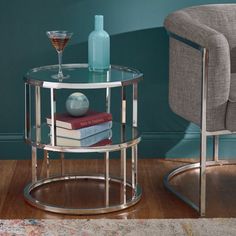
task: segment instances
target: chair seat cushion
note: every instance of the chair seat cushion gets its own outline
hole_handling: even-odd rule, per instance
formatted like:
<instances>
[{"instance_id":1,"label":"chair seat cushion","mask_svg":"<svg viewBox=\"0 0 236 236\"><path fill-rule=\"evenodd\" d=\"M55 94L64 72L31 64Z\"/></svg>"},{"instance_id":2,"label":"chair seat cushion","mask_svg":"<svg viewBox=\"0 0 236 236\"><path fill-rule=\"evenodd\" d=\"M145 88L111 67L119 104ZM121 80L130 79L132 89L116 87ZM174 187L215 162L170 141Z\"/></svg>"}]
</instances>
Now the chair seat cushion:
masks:
<instances>
[{"instance_id":1,"label":"chair seat cushion","mask_svg":"<svg viewBox=\"0 0 236 236\"><path fill-rule=\"evenodd\" d=\"M232 131L236 131L236 73L231 73L230 90L228 105L227 106L226 119L225 121L226 129Z\"/></svg>"},{"instance_id":2,"label":"chair seat cushion","mask_svg":"<svg viewBox=\"0 0 236 236\"><path fill-rule=\"evenodd\" d=\"M229 101L228 103L226 115L226 129L232 131L236 131L236 100L235 102L233 101Z\"/></svg>"}]
</instances>

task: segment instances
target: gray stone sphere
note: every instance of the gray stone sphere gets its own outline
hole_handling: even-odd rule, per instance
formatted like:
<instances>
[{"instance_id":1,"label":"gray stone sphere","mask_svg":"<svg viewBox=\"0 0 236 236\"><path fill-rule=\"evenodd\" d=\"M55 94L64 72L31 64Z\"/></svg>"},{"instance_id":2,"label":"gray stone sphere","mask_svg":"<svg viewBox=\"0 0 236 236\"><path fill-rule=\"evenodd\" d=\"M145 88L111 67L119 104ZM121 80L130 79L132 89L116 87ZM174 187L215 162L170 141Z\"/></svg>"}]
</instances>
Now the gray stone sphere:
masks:
<instances>
[{"instance_id":1,"label":"gray stone sphere","mask_svg":"<svg viewBox=\"0 0 236 236\"><path fill-rule=\"evenodd\" d=\"M73 93L67 98L66 103L66 109L69 114L73 116L81 116L85 114L88 110L89 106L89 101L87 97L82 93L78 92L74 92L76 93Z\"/></svg>"}]
</instances>

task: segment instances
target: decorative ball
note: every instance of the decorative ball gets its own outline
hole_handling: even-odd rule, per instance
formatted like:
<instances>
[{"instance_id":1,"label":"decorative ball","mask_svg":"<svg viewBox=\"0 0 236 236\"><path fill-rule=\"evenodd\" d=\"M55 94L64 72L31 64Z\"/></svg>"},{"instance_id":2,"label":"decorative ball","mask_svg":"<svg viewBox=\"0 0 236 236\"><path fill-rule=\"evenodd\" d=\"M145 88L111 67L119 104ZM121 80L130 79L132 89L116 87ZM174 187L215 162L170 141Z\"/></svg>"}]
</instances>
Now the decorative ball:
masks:
<instances>
[{"instance_id":1,"label":"decorative ball","mask_svg":"<svg viewBox=\"0 0 236 236\"><path fill-rule=\"evenodd\" d=\"M76 93L73 93L67 98L66 103L66 108L68 113L73 116L81 116L85 114L88 110L89 106L89 101L87 97L82 93L78 92L74 92Z\"/></svg>"}]
</instances>

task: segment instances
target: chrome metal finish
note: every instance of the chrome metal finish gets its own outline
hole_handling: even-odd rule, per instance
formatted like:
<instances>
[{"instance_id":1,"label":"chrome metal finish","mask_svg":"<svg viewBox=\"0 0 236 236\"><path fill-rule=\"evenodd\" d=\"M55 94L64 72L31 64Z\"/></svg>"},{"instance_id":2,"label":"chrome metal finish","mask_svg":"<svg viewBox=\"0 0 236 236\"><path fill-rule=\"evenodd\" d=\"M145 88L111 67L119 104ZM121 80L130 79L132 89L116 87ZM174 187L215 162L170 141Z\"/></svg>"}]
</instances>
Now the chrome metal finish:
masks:
<instances>
[{"instance_id":1,"label":"chrome metal finish","mask_svg":"<svg viewBox=\"0 0 236 236\"><path fill-rule=\"evenodd\" d=\"M221 130L219 131L213 131L211 132L207 131L206 134L208 136L225 135L236 134L236 132L234 131L225 130Z\"/></svg>"},{"instance_id":2,"label":"chrome metal finish","mask_svg":"<svg viewBox=\"0 0 236 236\"><path fill-rule=\"evenodd\" d=\"M137 182L137 146L141 139L137 129L137 82L141 80L144 76L138 71L130 68L118 66L111 66L111 68L107 73L95 74L88 72L87 68L87 64L69 64L62 67L72 76L67 80L59 81L51 79L51 74L58 70L58 65L40 67L29 71L25 78L25 139L32 147L32 183L27 186L24 192L25 200L30 204L41 209L52 212L70 214L98 214L121 210L136 204L141 199L141 189ZM111 113L111 87L121 87L122 112L121 117L121 123L113 122L113 128L117 137L111 137L112 144L102 146L76 146L72 147L68 146L57 146L56 139L56 89L106 89L106 111ZM32 191L44 185L59 181L68 181L71 180L97 180L105 184L104 194L105 198L104 204L101 208L81 209L74 209L61 206L54 206L40 201L31 195ZM65 175L65 169L64 156L66 152L71 153L87 153L94 152L105 153L105 173L101 176L84 176L74 175L76 176ZM41 115L40 88L42 87L50 89L51 129L45 123L41 123ZM121 151L121 177L110 177L109 156L111 151ZM61 177L50 177L49 151L59 152L61 159ZM131 127L126 124L126 86L134 84L133 89L133 123ZM44 162L46 166L46 178L41 180L37 179L37 148L44 149ZM122 200L116 205L112 205L110 198L110 187L112 183L119 183L122 190ZM132 183L127 181L126 156L126 148L132 148ZM30 91L31 86L35 87L35 116L36 118L35 125L30 123L31 109L31 96ZM131 189L131 196L126 194L127 188ZM89 76L84 80L84 73ZM81 75L79 69L84 69ZM36 139L34 136L34 131L36 131Z\"/></svg>"},{"instance_id":3,"label":"chrome metal finish","mask_svg":"<svg viewBox=\"0 0 236 236\"><path fill-rule=\"evenodd\" d=\"M169 31L167 31L168 35L172 38L174 38L174 39L179 41L187 45L200 51L201 51L203 47L200 45L188 39L182 37Z\"/></svg>"},{"instance_id":4,"label":"chrome metal finish","mask_svg":"<svg viewBox=\"0 0 236 236\"><path fill-rule=\"evenodd\" d=\"M31 135L32 131L32 125L31 127L32 123L32 116L31 118L32 110L32 98L31 100L32 96L32 91L31 93L32 89L30 85L29 86L29 114L28 119L29 127L28 131L29 133L28 138L31 139L32 137L32 133Z\"/></svg>"},{"instance_id":5,"label":"chrome metal finish","mask_svg":"<svg viewBox=\"0 0 236 236\"><path fill-rule=\"evenodd\" d=\"M122 148L124 149L121 149L121 180L123 177L123 186L121 186L121 202L122 200L123 204L126 204L126 148ZM122 101L121 106L121 123L123 124L121 128L121 143L123 143L124 142L125 132L124 126L126 122L126 111L127 107L126 98L126 88L122 86L121 89L121 97Z\"/></svg>"},{"instance_id":6,"label":"chrome metal finish","mask_svg":"<svg viewBox=\"0 0 236 236\"><path fill-rule=\"evenodd\" d=\"M58 177L54 177L45 179L43 179L35 183L32 183L26 186L24 190L24 196L26 201L31 205L40 209L51 212L67 214L77 214L81 215L96 214L107 213L122 210L134 205L141 199L141 195L142 193L141 189L139 185L137 187L137 191L133 191L131 192L135 193L126 203L122 203L115 205L111 205L98 208L79 208L81 209L75 208L67 208L60 206L51 205L44 202L42 202L32 197L31 192L35 189L47 184L47 185L51 183L60 181L79 180L97 180L102 182L106 182L104 176L66 176L60 177L62 176ZM118 178L109 178L110 182L119 183L122 185L123 182L124 181ZM127 186L128 188L132 188L132 184L128 182L127 181Z\"/></svg>"},{"instance_id":7,"label":"chrome metal finish","mask_svg":"<svg viewBox=\"0 0 236 236\"><path fill-rule=\"evenodd\" d=\"M138 159L137 161L138 153L138 146L136 145L135 144L132 148L132 156L131 160L132 164L132 186L135 190L136 185L137 187L138 179Z\"/></svg>"},{"instance_id":8,"label":"chrome metal finish","mask_svg":"<svg viewBox=\"0 0 236 236\"><path fill-rule=\"evenodd\" d=\"M134 158L135 162L135 185L137 188L138 182L138 145L135 145L135 149L133 150L135 150L134 154L135 154Z\"/></svg>"},{"instance_id":9,"label":"chrome metal finish","mask_svg":"<svg viewBox=\"0 0 236 236\"><path fill-rule=\"evenodd\" d=\"M137 160L138 156L138 145L134 145L133 147L132 145L132 155L131 159L132 177L132 185L134 189L137 184L138 182L137 176L138 176L137 172L138 172ZM135 84L133 86L133 126L136 127L138 123L138 98L137 100L138 94L138 86L139 85ZM135 133L132 133L133 137L135 137Z\"/></svg>"},{"instance_id":10,"label":"chrome metal finish","mask_svg":"<svg viewBox=\"0 0 236 236\"><path fill-rule=\"evenodd\" d=\"M111 101L111 89L110 88L106 88L106 112L108 113L112 112L110 111Z\"/></svg>"},{"instance_id":11,"label":"chrome metal finish","mask_svg":"<svg viewBox=\"0 0 236 236\"><path fill-rule=\"evenodd\" d=\"M137 144L141 141L141 137L137 137L135 138L127 141L123 139L120 140L124 140L119 144L114 144L103 146L90 146L86 147L86 146L81 147L59 146L53 146L50 144L44 144L38 143L37 145L34 141L30 140L26 140L27 142L28 143L33 146L38 148L50 151L61 152L68 153L66 152L75 153L92 153L97 152L101 153L109 151L109 152L118 151L122 149L123 148L128 148L133 146ZM122 126L123 128L124 133L125 131L124 126Z\"/></svg>"},{"instance_id":12,"label":"chrome metal finish","mask_svg":"<svg viewBox=\"0 0 236 236\"><path fill-rule=\"evenodd\" d=\"M44 150L44 163L45 167L46 177L49 178L50 176L50 168L49 163L50 165L49 160L49 154L47 150Z\"/></svg>"},{"instance_id":13,"label":"chrome metal finish","mask_svg":"<svg viewBox=\"0 0 236 236\"><path fill-rule=\"evenodd\" d=\"M205 133L201 132L201 146L200 153L201 151L200 160L200 181L199 196L200 214L201 216L205 216L206 200L206 155L207 141L207 137L203 134Z\"/></svg>"},{"instance_id":14,"label":"chrome metal finish","mask_svg":"<svg viewBox=\"0 0 236 236\"><path fill-rule=\"evenodd\" d=\"M35 183L37 180L37 148L32 146L32 183Z\"/></svg>"},{"instance_id":15,"label":"chrome metal finish","mask_svg":"<svg viewBox=\"0 0 236 236\"><path fill-rule=\"evenodd\" d=\"M58 68L58 65L47 65L49 66L44 66L32 69L25 75L24 79L26 83L36 86L45 87L43 88L64 89L100 89L109 87L109 88L125 86L130 85L143 79L143 74L138 71L138 70L131 68L115 65L111 65L111 70L114 70L118 72L126 72L133 73L132 77L126 80L121 80L123 79L116 81L109 80L102 82L96 82L92 83L88 81L87 83L76 83L63 81L63 84L59 81L45 81L37 79L37 75L34 74L40 71L51 70L55 70L55 72ZM63 70L74 70L84 68L88 68L88 64L63 64Z\"/></svg>"},{"instance_id":16,"label":"chrome metal finish","mask_svg":"<svg viewBox=\"0 0 236 236\"><path fill-rule=\"evenodd\" d=\"M61 152L61 176L64 176L65 174L65 162L64 164L65 160L65 157L63 152Z\"/></svg>"},{"instance_id":17,"label":"chrome metal finish","mask_svg":"<svg viewBox=\"0 0 236 236\"><path fill-rule=\"evenodd\" d=\"M126 174L127 176L126 171L127 173L126 166L126 150L125 148L121 150L121 179L123 179L123 186L121 186L121 200L123 197L123 202L125 205L126 201L126 187L127 181Z\"/></svg>"},{"instance_id":18,"label":"chrome metal finish","mask_svg":"<svg viewBox=\"0 0 236 236\"><path fill-rule=\"evenodd\" d=\"M138 85L139 84L135 83L133 85L133 126L136 127L137 127L138 123Z\"/></svg>"},{"instance_id":19,"label":"chrome metal finish","mask_svg":"<svg viewBox=\"0 0 236 236\"><path fill-rule=\"evenodd\" d=\"M213 159L215 162L219 161L219 137L220 136L217 135L213 136L213 142L214 146L213 155Z\"/></svg>"},{"instance_id":20,"label":"chrome metal finish","mask_svg":"<svg viewBox=\"0 0 236 236\"><path fill-rule=\"evenodd\" d=\"M109 152L106 152L105 155L105 202L106 206L109 206Z\"/></svg>"},{"instance_id":21,"label":"chrome metal finish","mask_svg":"<svg viewBox=\"0 0 236 236\"><path fill-rule=\"evenodd\" d=\"M121 89L121 97L122 101L121 108L121 120L122 124L125 124L126 122L126 108L127 110L126 103L126 88L122 86Z\"/></svg>"},{"instance_id":22,"label":"chrome metal finish","mask_svg":"<svg viewBox=\"0 0 236 236\"><path fill-rule=\"evenodd\" d=\"M35 120L36 128L36 143L40 143L41 141L41 100L40 87L36 86L35 89L35 118L36 122Z\"/></svg>"},{"instance_id":23,"label":"chrome metal finish","mask_svg":"<svg viewBox=\"0 0 236 236\"><path fill-rule=\"evenodd\" d=\"M207 97L207 93L208 73L208 50L204 48L202 52L202 85L201 92L202 90L201 99L201 138L200 159L200 186L199 191L200 189L199 195L200 216L205 216L206 206L206 161L207 145L206 124L206 115Z\"/></svg>"},{"instance_id":24,"label":"chrome metal finish","mask_svg":"<svg viewBox=\"0 0 236 236\"><path fill-rule=\"evenodd\" d=\"M109 151L109 152L118 151L122 148L128 148L133 146L134 145L138 144L141 140L141 138L139 137L135 139L130 141L119 144L109 145L105 146L101 146L95 147L96 146L90 147L68 147L56 146L40 144L37 144L34 142L29 141L28 143L32 144L31 145L41 149L44 149L49 151L62 152L81 153L85 153L100 152L101 153Z\"/></svg>"},{"instance_id":25,"label":"chrome metal finish","mask_svg":"<svg viewBox=\"0 0 236 236\"><path fill-rule=\"evenodd\" d=\"M30 126L31 126L29 117L30 115L30 106L29 99L30 101L29 94L29 85L25 83L25 128L24 126L25 130L25 139L28 139L29 137L29 132Z\"/></svg>"},{"instance_id":26,"label":"chrome metal finish","mask_svg":"<svg viewBox=\"0 0 236 236\"><path fill-rule=\"evenodd\" d=\"M52 87L50 90L50 94L51 110L51 144L52 146L56 146L56 123L55 118L56 108L55 91Z\"/></svg>"},{"instance_id":27,"label":"chrome metal finish","mask_svg":"<svg viewBox=\"0 0 236 236\"><path fill-rule=\"evenodd\" d=\"M228 130L213 131L211 132L207 131L206 126L207 97L208 69L209 52L207 48L205 48L198 44L182 37L171 32L168 32L169 36L189 46L202 52L202 72L201 105L201 138L200 163L194 164L189 165L178 168L174 170L169 174L165 178L164 182L167 188L168 189L177 196L195 209L198 210L201 216L204 216L206 211L206 166L213 165L236 164L236 162L228 161L219 161L219 135L236 134L236 132L232 132ZM180 194L172 188L168 184L169 179L182 172L194 168L200 168L200 180L199 207L198 207L188 199L184 196ZM207 144L207 136L214 136L214 145L213 156L214 162L206 162Z\"/></svg>"},{"instance_id":28,"label":"chrome metal finish","mask_svg":"<svg viewBox=\"0 0 236 236\"><path fill-rule=\"evenodd\" d=\"M132 177L131 175L132 181L132 188L135 188L135 184L136 186L135 181L136 183L135 178L135 174L136 176L135 169L135 159L134 154L135 156L134 151L134 146L130 149L132 150L131 161L131 169Z\"/></svg>"},{"instance_id":29,"label":"chrome metal finish","mask_svg":"<svg viewBox=\"0 0 236 236\"><path fill-rule=\"evenodd\" d=\"M181 194L172 186L170 184L171 179L172 179L176 176L187 171L195 169L200 168L200 162L198 163L188 164L177 168L173 170L172 170L164 176L164 181L163 179L164 185L168 190L174 194L180 199L190 206L194 209L198 211L200 211L200 210L197 204L196 204L185 196ZM236 163L236 161L234 160L221 160L217 161L207 161L206 164L207 167L217 166L230 165L235 165Z\"/></svg>"},{"instance_id":30,"label":"chrome metal finish","mask_svg":"<svg viewBox=\"0 0 236 236\"><path fill-rule=\"evenodd\" d=\"M137 153L138 147L139 146L136 145L132 146L132 155L131 159L132 177L132 185L134 190L136 185L137 186L138 181L137 176L138 176L137 174L138 168L137 163ZM138 125L138 83L134 83L133 86L133 121L133 127L137 127ZM134 134L133 135L134 137Z\"/></svg>"}]
</instances>

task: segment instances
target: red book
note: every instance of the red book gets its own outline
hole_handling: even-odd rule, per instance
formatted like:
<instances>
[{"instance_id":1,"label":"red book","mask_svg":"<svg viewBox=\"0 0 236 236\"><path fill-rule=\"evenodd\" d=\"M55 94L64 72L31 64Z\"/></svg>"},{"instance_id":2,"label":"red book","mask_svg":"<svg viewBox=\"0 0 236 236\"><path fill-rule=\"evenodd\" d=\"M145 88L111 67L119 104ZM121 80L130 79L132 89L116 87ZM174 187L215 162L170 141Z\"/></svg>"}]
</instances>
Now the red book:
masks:
<instances>
[{"instance_id":1,"label":"red book","mask_svg":"<svg viewBox=\"0 0 236 236\"><path fill-rule=\"evenodd\" d=\"M112 144L112 140L108 139L103 139L105 140L102 140L97 143L91 146L93 147L102 146L111 145Z\"/></svg>"},{"instance_id":2,"label":"red book","mask_svg":"<svg viewBox=\"0 0 236 236\"><path fill-rule=\"evenodd\" d=\"M112 115L110 113L102 112L88 111L84 116L76 117L70 116L70 115L66 113L60 114L56 114L56 126L68 129L78 129L94 125L109 121L113 120L112 119ZM51 125L51 117L47 117L47 124Z\"/></svg>"}]
</instances>

